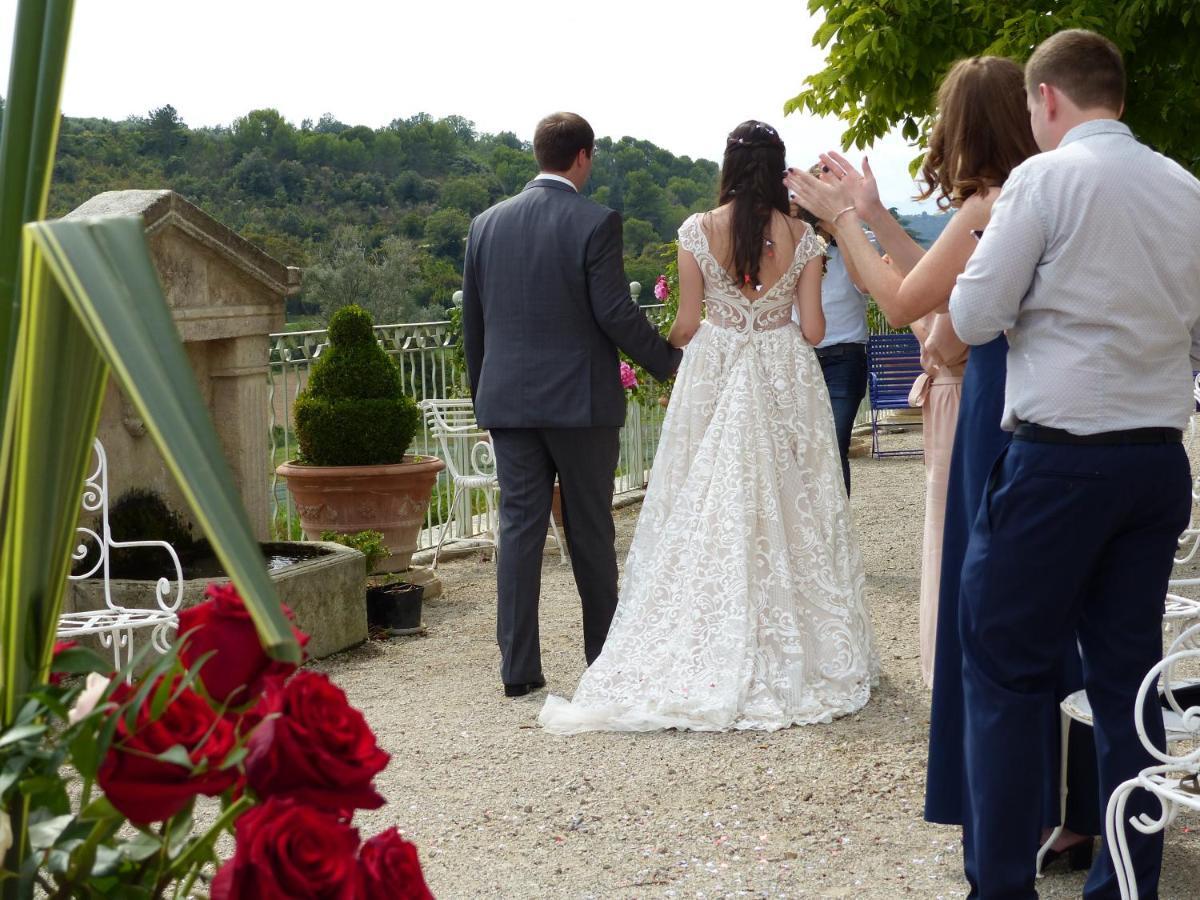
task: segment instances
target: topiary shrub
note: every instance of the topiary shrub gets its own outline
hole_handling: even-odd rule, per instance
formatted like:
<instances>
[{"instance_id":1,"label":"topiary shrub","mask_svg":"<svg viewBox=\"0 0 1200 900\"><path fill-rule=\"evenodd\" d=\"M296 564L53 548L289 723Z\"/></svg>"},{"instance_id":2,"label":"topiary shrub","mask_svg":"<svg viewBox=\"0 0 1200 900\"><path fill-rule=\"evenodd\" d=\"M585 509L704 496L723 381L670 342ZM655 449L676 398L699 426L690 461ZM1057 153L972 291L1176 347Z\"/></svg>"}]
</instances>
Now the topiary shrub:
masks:
<instances>
[{"instance_id":1,"label":"topiary shrub","mask_svg":"<svg viewBox=\"0 0 1200 900\"><path fill-rule=\"evenodd\" d=\"M371 315L353 304L337 311L330 320L329 334L330 343L312 369L307 387L296 398L294 412L301 464L320 466L382 465L401 462L420 426L420 413L414 401L403 392L399 369L375 340Z\"/></svg>"}]
</instances>

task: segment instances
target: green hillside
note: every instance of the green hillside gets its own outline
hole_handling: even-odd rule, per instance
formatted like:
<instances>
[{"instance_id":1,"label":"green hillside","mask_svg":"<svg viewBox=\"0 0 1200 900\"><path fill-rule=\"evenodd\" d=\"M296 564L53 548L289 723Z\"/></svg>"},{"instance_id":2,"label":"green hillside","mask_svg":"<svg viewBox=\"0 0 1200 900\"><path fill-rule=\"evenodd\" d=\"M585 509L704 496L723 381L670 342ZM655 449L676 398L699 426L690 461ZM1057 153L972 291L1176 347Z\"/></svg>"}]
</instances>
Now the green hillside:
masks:
<instances>
[{"instance_id":1,"label":"green hillside","mask_svg":"<svg viewBox=\"0 0 1200 900\"><path fill-rule=\"evenodd\" d=\"M123 121L64 118L51 195L51 215L62 215L100 191L129 188L172 188L285 263L306 269L304 294L289 308L293 316L326 318L334 309L353 301L368 307L380 323L440 318L460 282L464 240L471 216L519 190L537 172L529 144L509 132L482 135L464 118L418 115L377 129L347 125L328 115L294 125L272 109L254 110L226 127L189 129L170 105ZM626 137L598 140L593 176L585 192L624 215L627 275L650 284L662 270L661 248L689 213L713 205L719 166L712 162L676 156L648 142Z\"/></svg>"}]
</instances>

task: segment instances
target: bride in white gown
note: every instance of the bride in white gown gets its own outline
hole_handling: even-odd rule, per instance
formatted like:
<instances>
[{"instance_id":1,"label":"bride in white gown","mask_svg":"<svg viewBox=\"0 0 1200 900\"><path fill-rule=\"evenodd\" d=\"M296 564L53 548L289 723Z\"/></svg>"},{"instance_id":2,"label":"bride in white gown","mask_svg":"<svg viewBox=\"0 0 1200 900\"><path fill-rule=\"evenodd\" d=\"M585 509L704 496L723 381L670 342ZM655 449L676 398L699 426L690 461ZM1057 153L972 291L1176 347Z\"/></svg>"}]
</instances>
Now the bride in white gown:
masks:
<instances>
[{"instance_id":1,"label":"bride in white gown","mask_svg":"<svg viewBox=\"0 0 1200 900\"><path fill-rule=\"evenodd\" d=\"M547 731L563 734L591 731L774 729L829 720L863 708L878 673L861 560L842 477L829 398L813 348L825 332L820 297L822 243L807 224L786 215L785 147L773 128L752 120L737 127L727 140L718 209L690 217L679 230L680 309L669 339L686 350L669 405L646 496L622 577L619 604L601 655L585 671L572 700L549 696L538 720Z\"/></svg>"}]
</instances>

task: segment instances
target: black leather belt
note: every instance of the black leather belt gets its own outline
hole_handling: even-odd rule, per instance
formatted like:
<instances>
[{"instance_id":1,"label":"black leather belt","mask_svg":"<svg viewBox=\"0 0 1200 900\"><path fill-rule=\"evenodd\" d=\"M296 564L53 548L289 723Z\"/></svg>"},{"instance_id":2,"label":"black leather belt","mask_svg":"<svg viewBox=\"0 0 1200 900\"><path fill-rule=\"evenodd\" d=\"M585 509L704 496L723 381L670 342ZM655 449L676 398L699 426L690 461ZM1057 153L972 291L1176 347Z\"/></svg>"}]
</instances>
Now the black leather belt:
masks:
<instances>
[{"instance_id":1,"label":"black leather belt","mask_svg":"<svg viewBox=\"0 0 1200 900\"><path fill-rule=\"evenodd\" d=\"M849 342L829 346L816 348L815 351L818 357L835 357L847 355L854 353L860 353L865 354L866 350L866 345L861 343L853 342Z\"/></svg>"},{"instance_id":2,"label":"black leather belt","mask_svg":"<svg viewBox=\"0 0 1200 900\"><path fill-rule=\"evenodd\" d=\"M1021 421L1014 432L1014 439L1033 442L1058 444L1083 445L1160 444L1177 443L1182 442L1182 432L1177 429L1161 427L1152 427L1078 435L1059 429Z\"/></svg>"}]
</instances>

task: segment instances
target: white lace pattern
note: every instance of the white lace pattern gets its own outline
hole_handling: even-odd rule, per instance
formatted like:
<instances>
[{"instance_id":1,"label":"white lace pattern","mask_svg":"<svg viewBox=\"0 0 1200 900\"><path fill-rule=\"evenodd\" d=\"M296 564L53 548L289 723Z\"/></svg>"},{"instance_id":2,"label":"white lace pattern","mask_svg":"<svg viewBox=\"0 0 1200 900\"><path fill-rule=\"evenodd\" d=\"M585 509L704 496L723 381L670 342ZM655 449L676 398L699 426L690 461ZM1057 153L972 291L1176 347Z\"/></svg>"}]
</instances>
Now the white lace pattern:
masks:
<instances>
[{"instance_id":1,"label":"white lace pattern","mask_svg":"<svg viewBox=\"0 0 1200 900\"><path fill-rule=\"evenodd\" d=\"M644 503L622 577L619 605L601 656L585 671L572 701L550 696L538 720L548 731L564 734L593 730L643 731L670 728L700 730L765 729L828 721L863 708L878 675L861 558L844 489L828 395L816 356L789 315L802 265L824 249L811 230L800 243L788 272L760 299L749 302L713 256L695 215L680 228L680 244L695 255L704 277L707 318L687 348L669 406Z\"/></svg>"}]
</instances>

